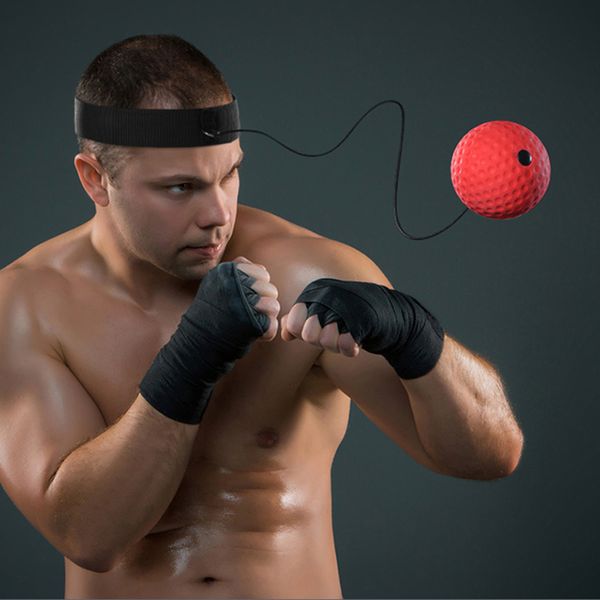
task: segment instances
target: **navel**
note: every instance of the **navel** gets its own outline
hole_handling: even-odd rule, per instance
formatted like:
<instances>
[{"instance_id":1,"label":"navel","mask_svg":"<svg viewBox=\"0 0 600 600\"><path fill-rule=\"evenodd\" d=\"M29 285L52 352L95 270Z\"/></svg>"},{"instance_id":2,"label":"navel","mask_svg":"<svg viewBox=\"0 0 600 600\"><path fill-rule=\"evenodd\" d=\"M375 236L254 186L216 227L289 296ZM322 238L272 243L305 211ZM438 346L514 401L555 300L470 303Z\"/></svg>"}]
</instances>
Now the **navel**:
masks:
<instances>
[{"instance_id":1,"label":"navel","mask_svg":"<svg viewBox=\"0 0 600 600\"><path fill-rule=\"evenodd\" d=\"M277 444L279 440L279 436L277 432L274 428L268 428L261 429L257 434L256 437L258 447L269 448L273 447Z\"/></svg>"}]
</instances>

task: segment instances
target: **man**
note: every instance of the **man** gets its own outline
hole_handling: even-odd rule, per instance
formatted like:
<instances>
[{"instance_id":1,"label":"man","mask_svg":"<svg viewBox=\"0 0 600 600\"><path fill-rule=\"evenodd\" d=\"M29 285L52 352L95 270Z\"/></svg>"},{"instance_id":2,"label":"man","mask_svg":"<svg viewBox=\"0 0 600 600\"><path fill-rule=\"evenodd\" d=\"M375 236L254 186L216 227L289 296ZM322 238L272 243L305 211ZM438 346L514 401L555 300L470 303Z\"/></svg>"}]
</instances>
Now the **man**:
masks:
<instances>
[{"instance_id":1,"label":"man","mask_svg":"<svg viewBox=\"0 0 600 600\"><path fill-rule=\"evenodd\" d=\"M0 423L0 482L16 506L65 558L65 597L226 597L341 598L331 519L331 464L347 428L351 399L386 434L417 462L442 475L489 480L509 475L519 463L523 438L493 367L448 336L431 313L413 298L396 291L380 269L363 253L266 212L237 203L242 152L238 138L228 142L183 147L113 145L83 138L74 162L81 184L96 206L93 219L34 248L0 271ZM93 60L78 84L76 97L89 105L168 111L184 109L229 110L234 98L217 68L197 49L174 35L141 35L116 43Z\"/></svg>"}]
</instances>

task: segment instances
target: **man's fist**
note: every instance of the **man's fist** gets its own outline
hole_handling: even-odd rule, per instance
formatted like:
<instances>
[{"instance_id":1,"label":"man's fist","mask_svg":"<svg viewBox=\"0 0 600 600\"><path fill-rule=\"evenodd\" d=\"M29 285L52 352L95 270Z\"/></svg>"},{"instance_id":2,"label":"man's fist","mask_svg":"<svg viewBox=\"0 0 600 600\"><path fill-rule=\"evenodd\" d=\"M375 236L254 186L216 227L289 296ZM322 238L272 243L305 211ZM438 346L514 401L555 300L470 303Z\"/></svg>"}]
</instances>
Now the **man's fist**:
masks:
<instances>
[{"instance_id":1,"label":"man's fist","mask_svg":"<svg viewBox=\"0 0 600 600\"><path fill-rule=\"evenodd\" d=\"M287 341L295 337L334 352L340 352L348 356L357 356L359 347L370 353L383 355L402 379L412 379L423 376L434 368L442 352L445 333L439 321L414 297L372 282L345 281L332 278L321 278L312 282L301 292L289 313L282 318L282 338Z\"/></svg>"},{"instance_id":2,"label":"man's fist","mask_svg":"<svg viewBox=\"0 0 600 600\"><path fill-rule=\"evenodd\" d=\"M348 357L356 357L361 349L350 333L339 333L337 321L321 327L317 314L307 318L307 307L305 303L295 303L288 314L283 316L281 320L281 336L283 340L290 341L296 338L329 351L342 354Z\"/></svg>"},{"instance_id":3,"label":"man's fist","mask_svg":"<svg viewBox=\"0 0 600 600\"><path fill-rule=\"evenodd\" d=\"M257 280L250 286L260 297L254 308L259 311L268 316L270 320L270 324L268 329L258 341L270 341L274 339L278 330L278 322L277 318L280 311L280 305L277 300L278 294L278 290L274 285L270 283L270 275L265 266L259 264L253 263L244 257L238 257L233 260L237 269L242 271Z\"/></svg>"}]
</instances>

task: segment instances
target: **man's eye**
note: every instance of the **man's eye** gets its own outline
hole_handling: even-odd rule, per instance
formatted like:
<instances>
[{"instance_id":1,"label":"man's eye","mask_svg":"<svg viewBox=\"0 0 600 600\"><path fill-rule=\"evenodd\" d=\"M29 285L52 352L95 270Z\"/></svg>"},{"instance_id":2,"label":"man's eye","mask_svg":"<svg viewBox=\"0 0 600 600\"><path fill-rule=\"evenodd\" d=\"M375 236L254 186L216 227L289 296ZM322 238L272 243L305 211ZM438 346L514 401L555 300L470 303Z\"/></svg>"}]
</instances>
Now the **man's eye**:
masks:
<instances>
[{"instance_id":1,"label":"man's eye","mask_svg":"<svg viewBox=\"0 0 600 600\"><path fill-rule=\"evenodd\" d=\"M193 184L188 182L183 183L175 184L164 187L168 191L175 190L174 195L180 196L186 193L193 191ZM227 175L223 178L226 181L234 178L239 168L238 166Z\"/></svg>"},{"instance_id":2,"label":"man's eye","mask_svg":"<svg viewBox=\"0 0 600 600\"><path fill-rule=\"evenodd\" d=\"M180 189L184 187L186 186L190 186L190 184L188 183L181 183L179 184L173 184L165 187L165 189L169 191L174 189L179 188L182 193L178 193L175 195L181 195L190 189L182 190Z\"/></svg>"}]
</instances>

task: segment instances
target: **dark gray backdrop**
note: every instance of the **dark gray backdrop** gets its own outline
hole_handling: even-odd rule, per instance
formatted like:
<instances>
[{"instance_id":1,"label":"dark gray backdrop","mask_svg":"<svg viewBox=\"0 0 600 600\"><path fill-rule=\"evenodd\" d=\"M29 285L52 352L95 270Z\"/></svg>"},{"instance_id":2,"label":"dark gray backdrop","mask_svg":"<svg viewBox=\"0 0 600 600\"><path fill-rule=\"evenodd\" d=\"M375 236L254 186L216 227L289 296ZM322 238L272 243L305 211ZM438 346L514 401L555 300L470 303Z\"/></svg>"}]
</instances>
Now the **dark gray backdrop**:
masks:
<instances>
[{"instance_id":1,"label":"dark gray backdrop","mask_svg":"<svg viewBox=\"0 0 600 600\"><path fill-rule=\"evenodd\" d=\"M370 116L339 151L325 158L311 160L294 156L263 137L247 134L241 138L248 157L242 173L241 200L361 249L383 269L396 288L417 296L436 314L450 335L497 365L527 439L521 465L511 477L492 483L441 477L415 464L353 406L349 431L337 455L333 474L335 535L345 597L596 597L600 594L597 547L599 491L596 483L599 449L597 229L600 218L596 140L599 129L599 8L594 2L439 2L243 2L230 0L221 4L198 1L3 4L0 9L2 94L2 188L0 254L3 266L35 245L92 217L92 204L81 187L71 162L77 149L72 128L73 92L80 74L95 55L113 42L138 33L176 33L198 46L220 67L239 99L243 126L264 129L307 153L331 148L370 105L387 98L399 99L408 111L399 198L401 223L414 235L433 233L447 224L464 209L452 190L448 167L453 149L464 133L484 120L509 119L528 126L543 140L552 160L552 183L543 201L531 212L515 220L493 221L469 213L445 234L428 241L408 241L393 226L392 193L400 120L396 107L385 106ZM62 558L0 493L0 596L5 597L60 597L63 592Z\"/></svg>"}]
</instances>

